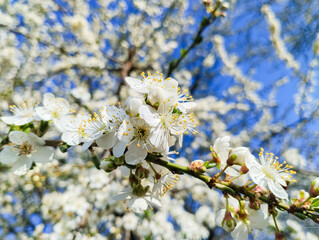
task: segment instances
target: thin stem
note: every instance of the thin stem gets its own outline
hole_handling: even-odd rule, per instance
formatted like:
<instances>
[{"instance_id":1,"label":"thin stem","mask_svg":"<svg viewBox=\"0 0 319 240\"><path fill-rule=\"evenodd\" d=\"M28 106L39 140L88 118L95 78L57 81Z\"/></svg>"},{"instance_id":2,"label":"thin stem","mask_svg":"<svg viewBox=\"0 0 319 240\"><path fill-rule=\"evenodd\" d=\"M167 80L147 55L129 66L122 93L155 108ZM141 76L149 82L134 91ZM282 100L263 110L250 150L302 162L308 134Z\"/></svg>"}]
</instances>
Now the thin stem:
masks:
<instances>
[{"instance_id":1,"label":"thin stem","mask_svg":"<svg viewBox=\"0 0 319 240\"><path fill-rule=\"evenodd\" d=\"M218 179L225 171L228 167L228 165L226 165L224 169L218 174L216 175L215 179Z\"/></svg>"},{"instance_id":2,"label":"thin stem","mask_svg":"<svg viewBox=\"0 0 319 240\"><path fill-rule=\"evenodd\" d=\"M240 175L239 175L228 180L230 182L231 182L240 177L241 176L243 175L242 174Z\"/></svg>"},{"instance_id":3,"label":"thin stem","mask_svg":"<svg viewBox=\"0 0 319 240\"><path fill-rule=\"evenodd\" d=\"M150 166L151 168L154 172L156 176L160 176L162 174L159 174L151 163L152 162L147 162Z\"/></svg>"},{"instance_id":4,"label":"thin stem","mask_svg":"<svg viewBox=\"0 0 319 240\"><path fill-rule=\"evenodd\" d=\"M277 224L275 215L273 213L272 215L274 222L276 230L276 232L280 232L280 231Z\"/></svg>"}]
</instances>

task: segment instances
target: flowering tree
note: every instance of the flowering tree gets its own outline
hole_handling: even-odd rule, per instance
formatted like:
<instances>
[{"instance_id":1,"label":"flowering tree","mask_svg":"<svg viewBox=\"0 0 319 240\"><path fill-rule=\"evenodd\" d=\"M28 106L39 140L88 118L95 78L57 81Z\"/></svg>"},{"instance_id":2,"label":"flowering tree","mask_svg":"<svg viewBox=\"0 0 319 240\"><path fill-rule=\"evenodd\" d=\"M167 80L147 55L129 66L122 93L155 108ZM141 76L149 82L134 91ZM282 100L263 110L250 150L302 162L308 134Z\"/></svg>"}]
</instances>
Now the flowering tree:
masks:
<instances>
[{"instance_id":1,"label":"flowering tree","mask_svg":"<svg viewBox=\"0 0 319 240\"><path fill-rule=\"evenodd\" d=\"M319 220L319 179L315 170L318 134L316 127L318 100L314 99L318 46L316 33L311 38L311 51L305 53L305 60L298 53L299 39L292 39L289 46L281 36L284 29L272 8L271 3L251 3L251 9L241 3L205 0L201 3L178 1L128 1L102 1L26 1L1 2L0 9L1 62L2 132L0 159L2 172L1 233L5 238L66 239L104 239L106 235L111 239L214 239L230 232L233 239L247 239L249 234L262 238L317 239L315 233L304 227L308 225L316 227ZM238 56L233 55L230 32L237 34L238 46L243 39L242 32L258 34L259 21L263 21L263 31L269 30L268 34L258 39L272 50L246 39L247 46L235 51ZM242 16L239 8L251 13L262 12L249 24L232 25ZM264 73L266 68L275 69L266 76L273 79L268 87L262 84L263 79L253 80L254 71ZM283 101L278 91L288 89L297 84L293 100ZM265 63L260 67L253 67L262 59L272 59L271 63ZM280 158L264 150L260 145L273 150Z\"/></svg>"}]
</instances>

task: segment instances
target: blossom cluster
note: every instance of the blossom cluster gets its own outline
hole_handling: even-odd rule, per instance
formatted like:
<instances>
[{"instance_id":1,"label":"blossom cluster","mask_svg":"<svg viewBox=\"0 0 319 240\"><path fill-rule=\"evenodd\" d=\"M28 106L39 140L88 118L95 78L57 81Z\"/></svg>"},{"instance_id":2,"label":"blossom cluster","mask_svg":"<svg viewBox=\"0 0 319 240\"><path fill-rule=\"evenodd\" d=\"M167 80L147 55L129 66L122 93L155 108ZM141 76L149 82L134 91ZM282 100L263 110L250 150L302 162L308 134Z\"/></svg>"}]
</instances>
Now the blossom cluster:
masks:
<instances>
[{"instance_id":1,"label":"blossom cluster","mask_svg":"<svg viewBox=\"0 0 319 240\"><path fill-rule=\"evenodd\" d=\"M44 94L43 106L37 106L36 102L30 101L19 106L10 106L14 115L0 118L6 123L21 126L36 121L40 121L40 125L47 121L51 121L58 131L62 133L61 138L68 146L82 145L82 150L92 149L92 144L106 150L109 150L113 157L105 159L98 163L101 168L109 172L122 165L126 165L134 169L129 175L129 187L117 196L118 200L129 200L129 208L136 212L143 212L150 203L160 207L160 203L157 198L164 195L166 191L174 186L177 180L177 175L160 166L153 166L148 162L142 161L151 153L156 154L166 160L172 159L168 156L176 151L169 152L176 141L181 148L184 135L189 132L196 134L197 123L194 114L189 111L195 106L187 90L182 91L175 79L171 78L164 79L162 74L142 74L143 80L129 77L125 79L127 84L141 95L137 97L129 97L122 108L121 103L102 106L98 111L92 114L80 112L74 115L67 100L62 98L57 98L51 93ZM0 161L5 164L10 164L14 162L13 169L16 174L25 174L27 170L31 168L33 162L43 162L52 159L53 149L44 145L46 141L31 132L11 131L9 135L10 146L6 146L0 154Z\"/></svg>"}]
</instances>

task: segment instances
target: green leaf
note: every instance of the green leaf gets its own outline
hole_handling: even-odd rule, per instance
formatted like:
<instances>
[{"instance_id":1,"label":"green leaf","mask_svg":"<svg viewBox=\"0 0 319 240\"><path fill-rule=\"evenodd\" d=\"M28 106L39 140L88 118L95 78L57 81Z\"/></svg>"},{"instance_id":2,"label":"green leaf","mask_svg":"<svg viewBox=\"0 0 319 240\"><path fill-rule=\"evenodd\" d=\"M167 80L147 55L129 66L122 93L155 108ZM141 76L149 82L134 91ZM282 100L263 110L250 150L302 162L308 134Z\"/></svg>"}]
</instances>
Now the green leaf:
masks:
<instances>
[{"instance_id":1,"label":"green leaf","mask_svg":"<svg viewBox=\"0 0 319 240\"><path fill-rule=\"evenodd\" d=\"M317 197L314 199L313 200L311 203L310 207L315 208L319 208L319 197Z\"/></svg>"}]
</instances>

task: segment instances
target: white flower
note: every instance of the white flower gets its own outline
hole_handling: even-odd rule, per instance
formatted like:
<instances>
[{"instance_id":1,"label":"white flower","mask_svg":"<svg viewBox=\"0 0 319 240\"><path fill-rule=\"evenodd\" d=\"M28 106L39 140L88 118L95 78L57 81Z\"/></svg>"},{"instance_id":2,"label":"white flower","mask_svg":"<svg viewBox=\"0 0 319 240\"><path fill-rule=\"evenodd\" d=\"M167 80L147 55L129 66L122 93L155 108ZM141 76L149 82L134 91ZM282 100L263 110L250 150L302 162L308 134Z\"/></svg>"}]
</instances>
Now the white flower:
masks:
<instances>
[{"instance_id":1,"label":"white flower","mask_svg":"<svg viewBox=\"0 0 319 240\"><path fill-rule=\"evenodd\" d=\"M74 146L80 144L84 139L86 135L82 125L84 121L87 121L90 117L88 114L80 113L76 115L78 116L72 116L68 115L61 117L61 121L65 123L63 127L64 129L63 133L61 137L62 141L66 142L69 145Z\"/></svg>"},{"instance_id":2,"label":"white flower","mask_svg":"<svg viewBox=\"0 0 319 240\"><path fill-rule=\"evenodd\" d=\"M171 78L164 79L162 74L155 74L151 75L149 72L147 78L142 72L143 79L142 81L138 79L127 76L125 80L130 87L138 92L148 94L147 97L148 100L153 106L157 104L160 106L165 104L165 107L176 107L184 113L188 112L192 108L196 106L196 104L192 102L193 98L188 94L188 90L181 91L176 80Z\"/></svg>"},{"instance_id":3,"label":"white flower","mask_svg":"<svg viewBox=\"0 0 319 240\"><path fill-rule=\"evenodd\" d=\"M162 74L158 75L159 74L155 74L151 75L149 72L147 78L144 73L140 74L143 76L143 80L135 79L137 78L127 77L125 79L126 83L133 89L138 92L143 93L149 93L149 91L155 87L157 87L161 88L168 93L173 92L173 93L177 93L178 83L175 79L170 78L164 79Z\"/></svg>"},{"instance_id":4,"label":"white flower","mask_svg":"<svg viewBox=\"0 0 319 240\"><path fill-rule=\"evenodd\" d=\"M5 116L1 117L1 120L7 124L22 125L26 124L34 120L37 120L38 118L36 115L35 111L35 107L37 104L32 100L28 100L30 101L25 102L22 104L17 106L15 105L11 105L10 107L10 111L15 115L11 116Z\"/></svg>"},{"instance_id":5,"label":"white flower","mask_svg":"<svg viewBox=\"0 0 319 240\"><path fill-rule=\"evenodd\" d=\"M53 149L44 145L46 141L31 133L27 134L23 132L19 131L13 131L9 133L10 146L4 147L0 154L0 159L1 163L6 164L12 164L12 169L14 173L18 175L22 175L26 173L32 166L32 162L43 163L52 160L53 156Z\"/></svg>"},{"instance_id":6,"label":"white flower","mask_svg":"<svg viewBox=\"0 0 319 240\"><path fill-rule=\"evenodd\" d=\"M162 197L166 192L174 187L178 180L178 175L174 174L168 170L164 168L160 168L162 169L162 172L158 171L159 168L156 168L157 173L159 173L161 177L158 179L157 180L155 175L155 177L156 181L153 187L152 191L153 195Z\"/></svg>"},{"instance_id":7,"label":"white flower","mask_svg":"<svg viewBox=\"0 0 319 240\"><path fill-rule=\"evenodd\" d=\"M127 129L127 133L130 137L130 142L126 145L128 145L128 150L125 155L125 161L129 164L135 165L145 159L145 158L150 150L155 150L155 146L154 148L150 141L150 136L151 128L143 119L139 118L132 118L131 120L133 129Z\"/></svg>"},{"instance_id":8,"label":"white flower","mask_svg":"<svg viewBox=\"0 0 319 240\"><path fill-rule=\"evenodd\" d=\"M263 153L264 151L261 147L261 151L259 154L260 164L255 158L255 157L248 152L246 154L246 165L249 170L249 174L253 181L259 186L264 187L268 186L275 196L279 198L288 200L288 195L283 187L287 187L286 180L290 182L291 175L296 173L295 171L291 170L292 166L286 165L282 168L283 164L286 164L285 160L282 165L277 161L278 157L274 157L274 153L266 153L266 159Z\"/></svg>"},{"instance_id":9,"label":"white flower","mask_svg":"<svg viewBox=\"0 0 319 240\"><path fill-rule=\"evenodd\" d=\"M113 154L116 158L122 156L125 150L127 145L132 138L132 131L133 127L129 116L126 114L124 109L118 108L115 106L110 106L106 105L103 109L103 113L98 114L103 118L108 119L109 127L110 128L106 130L104 127L98 134L98 138L95 137L97 145L102 148L107 149L113 148ZM98 128L95 130L99 130ZM103 135L103 133L107 133Z\"/></svg>"},{"instance_id":10,"label":"white flower","mask_svg":"<svg viewBox=\"0 0 319 240\"><path fill-rule=\"evenodd\" d=\"M246 217L243 218L243 216L239 217L238 213L240 210L238 201L232 197L229 197L229 210L235 219L237 223L235 229L231 232L231 236L236 240L244 240L248 238L248 234L252 231L252 228L263 229L268 226L268 220L267 205L262 204L259 210L255 210L250 208L251 207L246 206L246 208L241 210L245 212ZM225 215L226 209L221 209L217 214L216 219L216 223L221 227Z\"/></svg>"},{"instance_id":11,"label":"white flower","mask_svg":"<svg viewBox=\"0 0 319 240\"><path fill-rule=\"evenodd\" d=\"M140 213L144 212L147 208L149 206L154 205L157 207L161 207L161 204L158 199L149 194L145 194L144 196L138 196L132 193L132 189L130 188L126 188L116 196L112 199L117 200L129 200L129 206L128 204L129 209L136 213Z\"/></svg>"},{"instance_id":12,"label":"white flower","mask_svg":"<svg viewBox=\"0 0 319 240\"><path fill-rule=\"evenodd\" d=\"M53 94L49 93L45 93L44 96L43 103L44 107L38 107L36 108L36 112L40 118L46 121L53 120L54 125L55 125L60 132L63 132L63 122L60 121L60 118L65 115L70 114L70 106L68 102L68 101L63 98L56 98Z\"/></svg>"},{"instance_id":13,"label":"white flower","mask_svg":"<svg viewBox=\"0 0 319 240\"><path fill-rule=\"evenodd\" d=\"M194 135L198 132L193 129L199 124L195 120L194 114L181 114L181 115L173 113L173 109L162 107L160 107L157 112L154 108L144 105L139 108L140 116L152 127L151 132L150 141L154 146L156 148L161 149L165 152L169 152L169 147L173 145L175 142L172 138L173 135L179 137L179 143L181 147L182 141L183 133L187 133L187 130L191 131Z\"/></svg>"}]
</instances>

